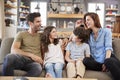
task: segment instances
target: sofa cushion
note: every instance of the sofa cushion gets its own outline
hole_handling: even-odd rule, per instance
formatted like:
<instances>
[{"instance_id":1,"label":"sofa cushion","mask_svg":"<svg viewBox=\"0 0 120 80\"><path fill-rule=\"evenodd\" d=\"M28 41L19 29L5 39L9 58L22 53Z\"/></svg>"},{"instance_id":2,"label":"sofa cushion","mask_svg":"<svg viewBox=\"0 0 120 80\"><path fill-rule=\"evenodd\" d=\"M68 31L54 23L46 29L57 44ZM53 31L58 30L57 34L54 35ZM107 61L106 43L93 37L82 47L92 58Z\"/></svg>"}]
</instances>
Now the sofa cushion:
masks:
<instances>
[{"instance_id":1,"label":"sofa cushion","mask_svg":"<svg viewBox=\"0 0 120 80\"><path fill-rule=\"evenodd\" d=\"M14 75L17 76L21 76L26 74L26 72L21 70L14 70ZM3 66L2 68L3 65L1 63L0 68L0 77L2 74L2 70Z\"/></svg>"},{"instance_id":2,"label":"sofa cushion","mask_svg":"<svg viewBox=\"0 0 120 80\"><path fill-rule=\"evenodd\" d=\"M86 71L84 77L85 78L92 78L100 80L112 80L112 78L110 72L105 72L99 71L87 70Z\"/></svg>"},{"instance_id":3,"label":"sofa cushion","mask_svg":"<svg viewBox=\"0 0 120 80\"><path fill-rule=\"evenodd\" d=\"M4 57L9 53L10 53L11 46L13 42L14 38L4 38L1 43L1 47L0 50L1 48L0 53L0 64L3 63Z\"/></svg>"},{"instance_id":4,"label":"sofa cushion","mask_svg":"<svg viewBox=\"0 0 120 80\"><path fill-rule=\"evenodd\" d=\"M113 42L113 52L114 52L116 57L120 60L120 39L114 39Z\"/></svg>"}]
</instances>

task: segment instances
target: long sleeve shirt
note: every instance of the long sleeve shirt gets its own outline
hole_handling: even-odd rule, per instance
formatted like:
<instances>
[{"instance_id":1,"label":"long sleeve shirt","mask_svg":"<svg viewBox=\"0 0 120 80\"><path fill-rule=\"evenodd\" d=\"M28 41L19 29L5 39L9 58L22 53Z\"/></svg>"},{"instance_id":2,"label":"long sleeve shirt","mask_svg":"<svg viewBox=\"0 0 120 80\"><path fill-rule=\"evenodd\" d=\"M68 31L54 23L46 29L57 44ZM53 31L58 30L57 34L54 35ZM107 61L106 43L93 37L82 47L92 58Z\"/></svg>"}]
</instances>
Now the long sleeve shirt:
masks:
<instances>
[{"instance_id":1,"label":"long sleeve shirt","mask_svg":"<svg viewBox=\"0 0 120 80\"><path fill-rule=\"evenodd\" d=\"M90 35L90 39L89 42L91 54L92 56L97 62L104 63L104 62L106 55L106 51L109 50L113 51L112 46L112 34L110 29L106 28L100 28L98 32L98 35L96 39L94 39L94 35L93 31Z\"/></svg>"}]
</instances>

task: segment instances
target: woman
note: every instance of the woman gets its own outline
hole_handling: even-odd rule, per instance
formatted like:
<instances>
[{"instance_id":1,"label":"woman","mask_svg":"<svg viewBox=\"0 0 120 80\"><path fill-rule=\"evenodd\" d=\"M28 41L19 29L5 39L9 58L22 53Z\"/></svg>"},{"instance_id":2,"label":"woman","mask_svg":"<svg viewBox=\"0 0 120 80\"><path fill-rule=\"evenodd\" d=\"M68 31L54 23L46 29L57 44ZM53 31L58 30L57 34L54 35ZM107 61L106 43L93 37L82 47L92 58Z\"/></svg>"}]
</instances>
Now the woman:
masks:
<instances>
[{"instance_id":1,"label":"woman","mask_svg":"<svg viewBox=\"0 0 120 80\"><path fill-rule=\"evenodd\" d=\"M108 69L111 73L114 79L115 80L120 80L120 63L118 59L112 54L113 49L112 48L112 35L111 30L106 28L102 28L99 20L99 16L95 13L86 13L84 16L85 25L86 25L88 29L91 29L89 42L90 48L91 57L89 58L85 58L83 62L87 69L99 71L106 71Z\"/></svg>"},{"instance_id":2,"label":"woman","mask_svg":"<svg viewBox=\"0 0 120 80\"><path fill-rule=\"evenodd\" d=\"M58 78L62 78L62 71L64 64L64 60L63 53L61 47L61 46L58 42L57 36L57 32L55 28L56 27L50 26L49 26L45 28L41 38L42 50L43 55L42 55L44 59L44 67L46 71L46 77L49 76L49 77Z\"/></svg>"}]
</instances>

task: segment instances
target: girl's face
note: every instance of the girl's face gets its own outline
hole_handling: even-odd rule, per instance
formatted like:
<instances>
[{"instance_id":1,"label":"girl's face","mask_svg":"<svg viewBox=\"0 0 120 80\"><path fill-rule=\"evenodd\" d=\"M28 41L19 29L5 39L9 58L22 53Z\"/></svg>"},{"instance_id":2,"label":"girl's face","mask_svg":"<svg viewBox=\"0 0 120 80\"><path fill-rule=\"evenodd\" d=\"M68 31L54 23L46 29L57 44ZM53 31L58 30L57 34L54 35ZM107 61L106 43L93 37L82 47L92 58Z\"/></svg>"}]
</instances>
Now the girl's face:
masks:
<instances>
[{"instance_id":1,"label":"girl's face","mask_svg":"<svg viewBox=\"0 0 120 80\"><path fill-rule=\"evenodd\" d=\"M57 32L55 28L54 27L50 33L50 38L53 39L57 38Z\"/></svg>"},{"instance_id":2,"label":"girl's face","mask_svg":"<svg viewBox=\"0 0 120 80\"><path fill-rule=\"evenodd\" d=\"M94 27L94 23L93 19L89 16L86 16L86 23L84 23L88 26L87 27L92 29Z\"/></svg>"}]
</instances>

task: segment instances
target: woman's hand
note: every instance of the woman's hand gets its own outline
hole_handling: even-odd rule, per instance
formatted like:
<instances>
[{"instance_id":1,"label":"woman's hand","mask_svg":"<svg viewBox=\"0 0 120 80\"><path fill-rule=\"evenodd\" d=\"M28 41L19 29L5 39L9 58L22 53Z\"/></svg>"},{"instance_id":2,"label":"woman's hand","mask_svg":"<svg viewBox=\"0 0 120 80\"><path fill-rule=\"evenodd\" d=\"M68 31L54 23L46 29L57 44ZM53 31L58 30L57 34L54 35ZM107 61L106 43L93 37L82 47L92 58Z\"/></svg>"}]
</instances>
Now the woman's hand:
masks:
<instances>
[{"instance_id":1,"label":"woman's hand","mask_svg":"<svg viewBox=\"0 0 120 80\"><path fill-rule=\"evenodd\" d=\"M102 70L103 72L107 72L108 71L104 63L102 66Z\"/></svg>"}]
</instances>

